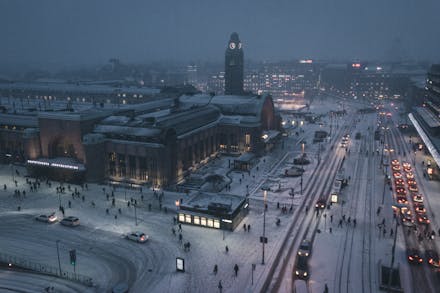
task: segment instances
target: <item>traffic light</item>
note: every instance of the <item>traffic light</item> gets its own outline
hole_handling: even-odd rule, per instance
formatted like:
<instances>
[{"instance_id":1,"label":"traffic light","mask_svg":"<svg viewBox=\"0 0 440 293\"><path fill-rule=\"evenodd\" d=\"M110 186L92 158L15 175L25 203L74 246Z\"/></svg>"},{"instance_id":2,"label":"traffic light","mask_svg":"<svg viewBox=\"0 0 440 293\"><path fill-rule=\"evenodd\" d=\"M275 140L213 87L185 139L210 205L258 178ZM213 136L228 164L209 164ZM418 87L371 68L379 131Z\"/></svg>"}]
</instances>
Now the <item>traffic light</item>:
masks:
<instances>
[{"instance_id":1,"label":"traffic light","mask_svg":"<svg viewBox=\"0 0 440 293\"><path fill-rule=\"evenodd\" d=\"M70 257L70 263L73 265L77 264L76 263L76 250L71 250L69 251Z\"/></svg>"}]
</instances>

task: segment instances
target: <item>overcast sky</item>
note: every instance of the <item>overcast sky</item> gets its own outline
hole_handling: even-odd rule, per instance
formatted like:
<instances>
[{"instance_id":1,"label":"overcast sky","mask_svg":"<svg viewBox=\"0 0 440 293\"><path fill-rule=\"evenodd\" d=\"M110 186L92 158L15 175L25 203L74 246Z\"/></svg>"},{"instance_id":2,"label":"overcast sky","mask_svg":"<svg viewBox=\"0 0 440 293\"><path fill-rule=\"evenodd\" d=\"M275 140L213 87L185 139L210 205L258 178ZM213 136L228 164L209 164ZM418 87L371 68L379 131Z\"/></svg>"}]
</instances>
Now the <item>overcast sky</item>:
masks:
<instances>
[{"instance_id":1,"label":"overcast sky","mask_svg":"<svg viewBox=\"0 0 440 293\"><path fill-rule=\"evenodd\" d=\"M0 64L3 68L18 67L26 64L31 67L58 68L69 66L100 64L107 62L109 58L116 57L125 62L142 62L160 60L192 61L205 60L222 61L230 33L237 31L244 45L245 57L256 61L261 60L275 61L306 57L316 58L355 59L382 59L389 56L390 48L402 46L398 54L417 60L440 61L440 0L196 0L85 0L65 1L61 0L45 1L0 0Z\"/></svg>"}]
</instances>

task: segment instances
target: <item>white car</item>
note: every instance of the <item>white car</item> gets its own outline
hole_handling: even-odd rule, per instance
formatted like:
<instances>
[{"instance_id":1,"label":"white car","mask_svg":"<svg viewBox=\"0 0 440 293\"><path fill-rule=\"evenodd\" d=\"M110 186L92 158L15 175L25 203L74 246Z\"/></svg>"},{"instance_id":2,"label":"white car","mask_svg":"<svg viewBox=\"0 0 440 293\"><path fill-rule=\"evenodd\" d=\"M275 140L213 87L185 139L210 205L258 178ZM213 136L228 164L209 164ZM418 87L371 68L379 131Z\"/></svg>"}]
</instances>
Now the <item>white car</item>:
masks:
<instances>
[{"instance_id":1,"label":"white car","mask_svg":"<svg viewBox=\"0 0 440 293\"><path fill-rule=\"evenodd\" d=\"M417 194L413 196L413 201L417 203L423 203L423 196L421 194Z\"/></svg>"},{"instance_id":2,"label":"white car","mask_svg":"<svg viewBox=\"0 0 440 293\"><path fill-rule=\"evenodd\" d=\"M48 223L53 223L57 221L57 215L56 217L55 213L53 213L49 215L42 214L36 217L35 220Z\"/></svg>"},{"instance_id":3,"label":"white car","mask_svg":"<svg viewBox=\"0 0 440 293\"><path fill-rule=\"evenodd\" d=\"M149 238L149 236L142 232L136 231L137 232L133 232L127 235L126 234L126 239L127 239L141 243L145 243Z\"/></svg>"},{"instance_id":4,"label":"white car","mask_svg":"<svg viewBox=\"0 0 440 293\"><path fill-rule=\"evenodd\" d=\"M69 217L64 218L59 222L63 225L68 226L78 226L80 223L78 218L77 217L69 216Z\"/></svg>"}]
</instances>

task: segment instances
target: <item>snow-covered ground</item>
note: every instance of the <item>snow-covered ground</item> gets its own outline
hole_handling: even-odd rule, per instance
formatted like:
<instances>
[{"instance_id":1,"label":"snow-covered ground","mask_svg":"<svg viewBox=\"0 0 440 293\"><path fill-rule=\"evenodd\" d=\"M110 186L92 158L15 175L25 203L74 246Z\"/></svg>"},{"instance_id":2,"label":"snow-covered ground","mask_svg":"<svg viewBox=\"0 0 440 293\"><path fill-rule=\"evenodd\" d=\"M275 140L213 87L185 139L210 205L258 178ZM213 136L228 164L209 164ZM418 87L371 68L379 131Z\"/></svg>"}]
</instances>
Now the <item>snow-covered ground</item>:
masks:
<instances>
[{"instance_id":1,"label":"snow-covered ground","mask_svg":"<svg viewBox=\"0 0 440 293\"><path fill-rule=\"evenodd\" d=\"M198 172L213 172L229 177L231 189L225 192L244 196L249 193L251 211L242 223L251 225L250 232L243 229L241 224L234 232L182 225L183 242L191 242L191 251L185 252L178 238L178 226L173 223L177 199L186 198L186 194L164 191L163 207L167 207L167 212L159 209L159 200L152 190L115 190L115 208L111 203L111 190L109 186L89 184L87 190L72 184L71 190L59 195L55 189L59 183L53 182L51 188L43 181L36 192L31 192L25 180L23 167L0 165L0 187L7 184L7 190L0 189L0 252L58 268L56 244L58 239L62 270L74 273L69 261L69 249L77 249L77 273L91 277L95 285L91 288L48 276L0 270L0 288L22 288L26 292L41 292L46 286L54 286L56 292L108 292L117 282L127 282L133 292L218 292L219 280L225 292L255 292L262 289L268 277L277 277L278 269L271 271L280 249L296 236L305 232L297 223L303 221L318 226L322 233L315 233L312 256L310 262L311 277L308 283L310 292L322 292L326 283L331 292L357 292L361 285L368 292L378 292L378 261L390 263L393 236L380 234L376 225L385 218L386 223L392 224L391 193L387 191L382 205L383 183L383 170L379 169L380 159L378 155L365 156L366 149L373 153L378 146L373 143L372 132L375 126L375 114L358 116L355 110L361 106L324 99L313 102L309 111L323 114L331 110L348 109L349 115L331 120L324 116L322 125L308 124L288 130L289 136L275 146L274 150L258 160L250 173L228 172L229 157L224 157L211 161ZM342 195L346 205L335 204L326 212L327 218L313 216L312 209L307 215L303 210L306 202L327 188L326 178L332 172L322 167L324 162L340 161L345 157L344 168L347 176L351 176L350 183ZM420 168L416 168L417 180L424 193L433 227L437 232L440 222L431 212L440 209L440 201L434 197L440 189L438 182L427 181L422 176ZM63 227L58 223L50 225L34 221L35 215L57 211L58 218L62 216L58 209L59 199L66 208L66 215L80 217L81 225L76 228ZM411 273L406 261L404 238L399 230L395 263L400 265L405 293L412 290ZM300 178L283 177L284 171L293 166L293 159L302 153L301 141L305 141L304 150L311 162L305 169L303 177L303 193L300 192ZM267 194L266 231L265 264L262 265L262 246L259 239L263 232L263 186L272 189ZM318 144L312 144L314 130L329 130L331 122L334 134L330 142L322 143L318 154ZM123 235L136 230L145 232L151 237L145 245L125 240ZM286 279L279 287L281 292L290 292L293 282L292 275L294 258L287 260ZM350 156L338 146L338 137L351 130ZM357 220L356 228L344 222L343 227L337 227L342 214ZM186 272L176 272L175 264L176 256L185 258ZM139 222L136 227L134 208L126 206L131 198L136 199L140 207L135 211ZM20 198L13 195L15 189L26 192L26 198ZM72 198L71 193L75 187L80 191L80 197ZM358 141L353 138L358 130L364 137ZM421 166L422 157L418 153L415 166ZM233 271L235 263L239 266L238 277ZM380 215L375 216L378 205L382 208ZM218 264L218 274L213 273L214 264ZM280 227L275 224L277 217L282 221ZM16 176L14 169L19 169L20 176ZM293 188L295 192L294 198L289 194ZM356 118L363 120L357 123L352 123ZM281 212L285 205L287 213ZM17 188L12 180L17 180ZM251 264L256 264L254 272ZM224 251L227 244L229 252Z\"/></svg>"}]
</instances>

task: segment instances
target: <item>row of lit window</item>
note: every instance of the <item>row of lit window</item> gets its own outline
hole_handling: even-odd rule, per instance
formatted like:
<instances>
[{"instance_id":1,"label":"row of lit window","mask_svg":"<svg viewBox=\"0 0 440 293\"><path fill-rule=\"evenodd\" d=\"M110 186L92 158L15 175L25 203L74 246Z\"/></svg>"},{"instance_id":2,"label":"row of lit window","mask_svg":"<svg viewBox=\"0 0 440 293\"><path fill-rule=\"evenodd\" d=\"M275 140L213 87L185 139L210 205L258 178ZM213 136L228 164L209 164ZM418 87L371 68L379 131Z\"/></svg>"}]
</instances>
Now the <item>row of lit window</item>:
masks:
<instances>
[{"instance_id":1,"label":"row of lit window","mask_svg":"<svg viewBox=\"0 0 440 293\"><path fill-rule=\"evenodd\" d=\"M217 219L205 218L207 217L194 216L187 214L179 213L179 221L185 223L203 226L219 229L220 229L220 221Z\"/></svg>"}]
</instances>

